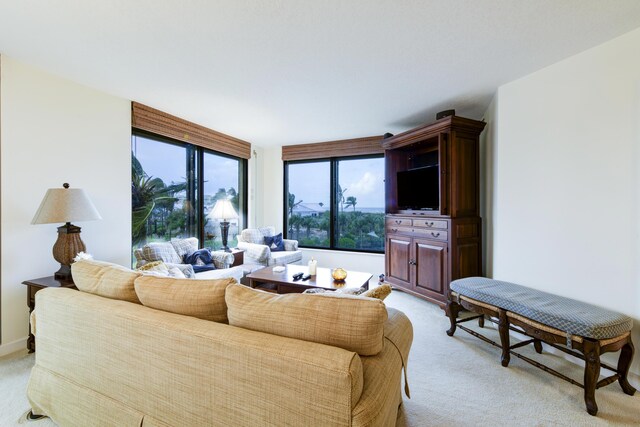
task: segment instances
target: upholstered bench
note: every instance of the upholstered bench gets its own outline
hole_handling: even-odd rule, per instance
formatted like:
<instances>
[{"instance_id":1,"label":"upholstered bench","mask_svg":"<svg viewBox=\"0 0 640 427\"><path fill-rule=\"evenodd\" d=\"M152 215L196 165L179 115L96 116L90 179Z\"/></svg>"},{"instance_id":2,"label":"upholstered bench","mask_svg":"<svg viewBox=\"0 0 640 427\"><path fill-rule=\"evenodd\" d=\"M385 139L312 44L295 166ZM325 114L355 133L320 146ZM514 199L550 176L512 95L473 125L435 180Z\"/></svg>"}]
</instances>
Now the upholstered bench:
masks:
<instances>
[{"instance_id":1,"label":"upholstered bench","mask_svg":"<svg viewBox=\"0 0 640 427\"><path fill-rule=\"evenodd\" d=\"M452 326L446 333L451 337L458 327L481 339L502 349L502 366L508 366L511 354L556 376L584 388L584 397L588 413L595 416L598 410L595 399L596 389L618 381L625 394L632 395L637 391L628 382L627 375L633 357L634 349L630 334L633 324L632 318L622 314L596 306L511 283L479 277L474 277L452 281L446 310ZM513 351L516 348L532 343L537 353L542 353L542 342L585 361L584 385L540 363ZM478 318L480 327L484 326L485 316L498 325L500 344L460 324ZM600 354L621 350L616 369L600 362ZM510 346L509 329L532 338ZM598 381L601 367L614 371L614 375ZM458 314L462 309L474 312L480 315L458 319Z\"/></svg>"}]
</instances>

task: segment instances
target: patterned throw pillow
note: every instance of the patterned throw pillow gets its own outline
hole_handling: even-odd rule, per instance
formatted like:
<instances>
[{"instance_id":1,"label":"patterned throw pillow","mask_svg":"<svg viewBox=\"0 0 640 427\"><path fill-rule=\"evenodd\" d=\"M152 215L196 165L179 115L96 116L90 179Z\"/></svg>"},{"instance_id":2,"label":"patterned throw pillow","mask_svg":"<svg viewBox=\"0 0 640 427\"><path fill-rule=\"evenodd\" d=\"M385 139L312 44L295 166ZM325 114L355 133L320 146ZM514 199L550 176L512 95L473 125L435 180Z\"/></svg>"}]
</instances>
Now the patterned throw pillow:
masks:
<instances>
[{"instance_id":1,"label":"patterned throw pillow","mask_svg":"<svg viewBox=\"0 0 640 427\"><path fill-rule=\"evenodd\" d=\"M377 287L369 290L361 294L363 296L383 300L391 293L392 289L389 283L385 283Z\"/></svg>"},{"instance_id":2,"label":"patterned throw pillow","mask_svg":"<svg viewBox=\"0 0 640 427\"><path fill-rule=\"evenodd\" d=\"M167 267L163 261L154 261L145 264L137 268L136 270L141 271L159 270L160 271L168 271Z\"/></svg>"},{"instance_id":3,"label":"patterned throw pillow","mask_svg":"<svg viewBox=\"0 0 640 427\"><path fill-rule=\"evenodd\" d=\"M272 252L277 252L286 250L285 249L282 234L282 233L277 234L279 235L273 236L265 236L264 239L264 244L268 246Z\"/></svg>"}]
</instances>

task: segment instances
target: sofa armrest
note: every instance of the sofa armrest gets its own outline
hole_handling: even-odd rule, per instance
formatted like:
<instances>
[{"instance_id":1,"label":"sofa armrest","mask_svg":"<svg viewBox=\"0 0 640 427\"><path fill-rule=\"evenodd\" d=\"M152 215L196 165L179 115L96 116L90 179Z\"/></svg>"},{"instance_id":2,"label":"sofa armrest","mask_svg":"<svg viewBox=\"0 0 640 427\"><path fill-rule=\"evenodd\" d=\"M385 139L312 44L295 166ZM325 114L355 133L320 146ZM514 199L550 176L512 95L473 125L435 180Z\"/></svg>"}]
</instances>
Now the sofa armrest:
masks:
<instances>
[{"instance_id":1,"label":"sofa armrest","mask_svg":"<svg viewBox=\"0 0 640 427\"><path fill-rule=\"evenodd\" d=\"M287 239L283 239L285 250L286 251L297 251L298 249L298 241L296 240Z\"/></svg>"},{"instance_id":2,"label":"sofa armrest","mask_svg":"<svg viewBox=\"0 0 640 427\"><path fill-rule=\"evenodd\" d=\"M212 258L214 264L217 269L227 269L232 265L234 261L234 257L232 253L223 251L211 251Z\"/></svg>"},{"instance_id":3,"label":"sofa armrest","mask_svg":"<svg viewBox=\"0 0 640 427\"><path fill-rule=\"evenodd\" d=\"M238 248L245 251L245 262L248 260L257 263L262 264L267 263L271 256L271 252L269 247L265 245L243 242L238 242Z\"/></svg>"},{"instance_id":4,"label":"sofa armrest","mask_svg":"<svg viewBox=\"0 0 640 427\"><path fill-rule=\"evenodd\" d=\"M387 306L388 319L384 327L384 335L385 339L392 343L399 353L402 361L405 379L405 394L410 398L410 393L407 378L407 365L410 348L413 340L413 330L412 323L404 313L396 309Z\"/></svg>"}]
</instances>

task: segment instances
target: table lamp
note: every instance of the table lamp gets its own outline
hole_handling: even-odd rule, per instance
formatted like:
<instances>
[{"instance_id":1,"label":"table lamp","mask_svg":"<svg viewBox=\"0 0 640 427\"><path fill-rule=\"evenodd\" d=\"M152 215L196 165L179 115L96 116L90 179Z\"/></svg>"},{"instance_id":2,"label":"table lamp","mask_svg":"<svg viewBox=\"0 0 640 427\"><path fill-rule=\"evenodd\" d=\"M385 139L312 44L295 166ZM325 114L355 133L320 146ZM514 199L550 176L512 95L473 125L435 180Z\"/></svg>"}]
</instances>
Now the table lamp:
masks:
<instances>
[{"instance_id":1,"label":"table lamp","mask_svg":"<svg viewBox=\"0 0 640 427\"><path fill-rule=\"evenodd\" d=\"M58 280L71 281L71 271L70 266L78 253L86 251L86 247L80 236L81 228L72 224L71 221L85 221L102 219L100 215L84 190L80 189L70 189L68 183L64 183L62 188L48 189L31 223L32 224L66 223L58 228L58 237L53 247L53 258L61 264L60 269L54 274L54 278Z\"/></svg>"},{"instance_id":2,"label":"table lamp","mask_svg":"<svg viewBox=\"0 0 640 427\"><path fill-rule=\"evenodd\" d=\"M227 245L228 239L229 223L226 219L234 219L238 217L238 215L232 205L231 201L227 199L219 199L215 204L212 211L209 215L212 219L220 220L221 233L223 250L226 252L231 252Z\"/></svg>"}]
</instances>

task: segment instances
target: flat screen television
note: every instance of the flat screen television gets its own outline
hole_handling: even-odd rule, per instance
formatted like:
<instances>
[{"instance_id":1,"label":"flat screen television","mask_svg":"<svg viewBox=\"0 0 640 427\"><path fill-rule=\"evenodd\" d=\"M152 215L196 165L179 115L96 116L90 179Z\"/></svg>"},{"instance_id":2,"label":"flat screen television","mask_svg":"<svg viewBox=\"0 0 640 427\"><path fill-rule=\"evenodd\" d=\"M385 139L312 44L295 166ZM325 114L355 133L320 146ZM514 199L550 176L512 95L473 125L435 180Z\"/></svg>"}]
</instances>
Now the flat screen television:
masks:
<instances>
[{"instance_id":1,"label":"flat screen television","mask_svg":"<svg viewBox=\"0 0 640 427\"><path fill-rule=\"evenodd\" d=\"M439 170L438 166L430 166L397 172L397 185L398 207L401 209L424 210L439 210Z\"/></svg>"}]
</instances>

